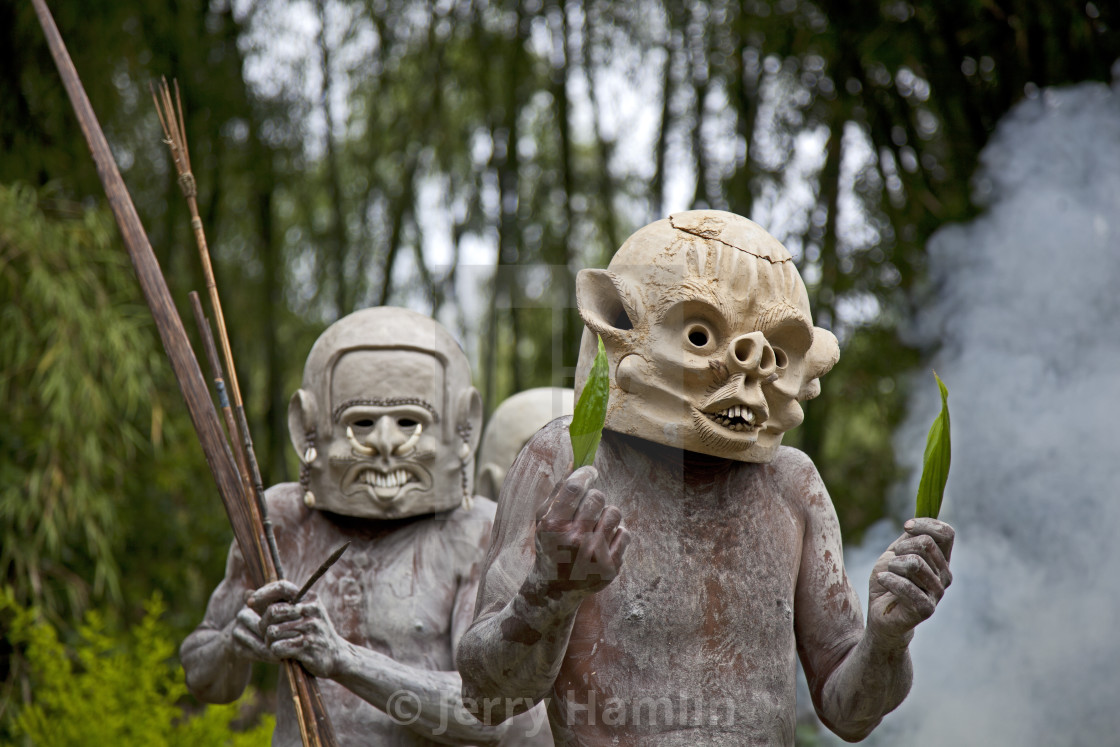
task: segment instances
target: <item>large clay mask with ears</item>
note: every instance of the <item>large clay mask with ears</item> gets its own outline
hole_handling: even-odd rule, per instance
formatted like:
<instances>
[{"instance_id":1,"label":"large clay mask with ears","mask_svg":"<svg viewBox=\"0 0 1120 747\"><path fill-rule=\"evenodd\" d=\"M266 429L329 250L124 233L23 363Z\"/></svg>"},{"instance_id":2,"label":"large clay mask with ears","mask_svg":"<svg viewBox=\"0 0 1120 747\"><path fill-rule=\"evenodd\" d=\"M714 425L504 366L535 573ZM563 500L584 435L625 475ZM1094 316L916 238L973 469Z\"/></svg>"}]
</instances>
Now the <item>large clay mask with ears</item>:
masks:
<instances>
[{"instance_id":1,"label":"large clay mask with ears","mask_svg":"<svg viewBox=\"0 0 1120 747\"><path fill-rule=\"evenodd\" d=\"M812 324L805 287L787 249L756 224L740 216L720 211L692 211L673 215L639 230L622 245L606 270L582 270L577 277L577 301L586 326L576 379L580 390L595 352L594 333L602 337L609 361L612 388L605 428L658 443L710 455L750 462L766 462L773 458L784 433L802 422L800 402L819 394L819 377L831 369L840 355L834 335Z\"/></svg>"},{"instance_id":2,"label":"large clay mask with ears","mask_svg":"<svg viewBox=\"0 0 1120 747\"><path fill-rule=\"evenodd\" d=\"M470 383L469 366L460 348L445 330L429 318L404 309L384 307L357 312L329 327L314 347L305 368L303 387L293 395L289 409L289 427L293 444L301 458L308 506L334 513L372 519L394 519L448 510L460 505L471 490L474 459L481 422L481 399Z\"/></svg>"}]
</instances>

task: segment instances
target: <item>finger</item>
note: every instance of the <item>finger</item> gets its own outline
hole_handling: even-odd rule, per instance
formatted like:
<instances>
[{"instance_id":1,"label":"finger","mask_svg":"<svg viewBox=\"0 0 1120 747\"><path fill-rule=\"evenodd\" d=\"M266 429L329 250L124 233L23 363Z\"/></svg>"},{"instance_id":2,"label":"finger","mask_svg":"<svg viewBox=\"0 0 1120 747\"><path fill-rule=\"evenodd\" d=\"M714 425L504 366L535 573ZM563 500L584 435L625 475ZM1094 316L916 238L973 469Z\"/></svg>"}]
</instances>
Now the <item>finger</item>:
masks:
<instances>
[{"instance_id":1,"label":"finger","mask_svg":"<svg viewBox=\"0 0 1120 747\"><path fill-rule=\"evenodd\" d=\"M905 536L893 543L890 549L896 556L909 555L918 555L926 561L942 579L942 584L946 586L951 579L948 562L934 539L928 535L923 534L915 536Z\"/></svg>"},{"instance_id":2,"label":"finger","mask_svg":"<svg viewBox=\"0 0 1120 747\"><path fill-rule=\"evenodd\" d=\"M275 641L270 646L270 653L274 656L282 659L299 658L300 654L304 651L306 644L306 640L301 636L293 637Z\"/></svg>"},{"instance_id":3,"label":"finger","mask_svg":"<svg viewBox=\"0 0 1120 747\"><path fill-rule=\"evenodd\" d=\"M570 579L574 581L589 581L593 575L600 581L609 581L616 575L617 569L610 555L606 536L596 533L588 533L581 544L570 574Z\"/></svg>"},{"instance_id":4,"label":"finger","mask_svg":"<svg viewBox=\"0 0 1120 747\"><path fill-rule=\"evenodd\" d=\"M261 617L260 627L264 628L279 623L300 619L302 615L300 609L295 605L289 604L285 602L278 602L269 606Z\"/></svg>"},{"instance_id":5,"label":"finger","mask_svg":"<svg viewBox=\"0 0 1120 747\"><path fill-rule=\"evenodd\" d=\"M232 636L242 655L261 660L270 661L273 657L265 641L251 630L238 626L232 632Z\"/></svg>"},{"instance_id":6,"label":"finger","mask_svg":"<svg viewBox=\"0 0 1120 747\"><path fill-rule=\"evenodd\" d=\"M939 577L922 558L916 555L904 555L892 559L888 564L888 570L911 581L922 590L938 601L944 596L944 587Z\"/></svg>"},{"instance_id":7,"label":"finger","mask_svg":"<svg viewBox=\"0 0 1120 747\"><path fill-rule=\"evenodd\" d=\"M620 526L616 529L610 545L610 551L611 557L616 567L620 567L623 556L631 540L631 535L625 527Z\"/></svg>"},{"instance_id":8,"label":"finger","mask_svg":"<svg viewBox=\"0 0 1120 747\"><path fill-rule=\"evenodd\" d=\"M298 587L286 579L270 583L258 589L249 596L247 604L259 614L263 615L268 606L276 602L289 602L293 600L298 592Z\"/></svg>"},{"instance_id":9,"label":"finger","mask_svg":"<svg viewBox=\"0 0 1120 747\"><path fill-rule=\"evenodd\" d=\"M600 514L598 521L594 529L595 533L609 540L613 539L616 529L620 526L622 518L621 511L615 506L611 505L605 507Z\"/></svg>"},{"instance_id":10,"label":"finger","mask_svg":"<svg viewBox=\"0 0 1120 747\"><path fill-rule=\"evenodd\" d=\"M598 474L593 466L585 466L572 473L561 485L555 496L545 504L543 514L539 515L539 520L546 520L560 522L570 521L578 508L583 497L589 489L590 484L598 478Z\"/></svg>"},{"instance_id":11,"label":"finger","mask_svg":"<svg viewBox=\"0 0 1120 747\"><path fill-rule=\"evenodd\" d=\"M320 604L317 599L311 599L295 606L299 616L305 619L323 619L326 617Z\"/></svg>"},{"instance_id":12,"label":"finger","mask_svg":"<svg viewBox=\"0 0 1120 747\"><path fill-rule=\"evenodd\" d=\"M922 620L929 618L933 614L936 604L932 599L909 580L893 573L884 572L877 575L878 582L898 599L899 603L912 609L918 616Z\"/></svg>"},{"instance_id":13,"label":"finger","mask_svg":"<svg viewBox=\"0 0 1120 747\"><path fill-rule=\"evenodd\" d=\"M266 630L265 641L270 645L280 640L284 640L294 638L302 635L307 632L305 624L301 621L283 623L269 626Z\"/></svg>"},{"instance_id":14,"label":"finger","mask_svg":"<svg viewBox=\"0 0 1120 747\"><path fill-rule=\"evenodd\" d=\"M592 488L585 493L573 517L573 521L583 528L595 528L606 505L606 499L602 492Z\"/></svg>"},{"instance_id":15,"label":"finger","mask_svg":"<svg viewBox=\"0 0 1120 747\"><path fill-rule=\"evenodd\" d=\"M259 630L260 616L255 611L248 607L243 607L238 613L236 617L237 623L252 630Z\"/></svg>"},{"instance_id":16,"label":"finger","mask_svg":"<svg viewBox=\"0 0 1120 747\"><path fill-rule=\"evenodd\" d=\"M924 534L930 536L941 550L946 560L950 559L955 538L955 530L947 523L928 517L909 519L904 525L905 531L912 535Z\"/></svg>"}]
</instances>

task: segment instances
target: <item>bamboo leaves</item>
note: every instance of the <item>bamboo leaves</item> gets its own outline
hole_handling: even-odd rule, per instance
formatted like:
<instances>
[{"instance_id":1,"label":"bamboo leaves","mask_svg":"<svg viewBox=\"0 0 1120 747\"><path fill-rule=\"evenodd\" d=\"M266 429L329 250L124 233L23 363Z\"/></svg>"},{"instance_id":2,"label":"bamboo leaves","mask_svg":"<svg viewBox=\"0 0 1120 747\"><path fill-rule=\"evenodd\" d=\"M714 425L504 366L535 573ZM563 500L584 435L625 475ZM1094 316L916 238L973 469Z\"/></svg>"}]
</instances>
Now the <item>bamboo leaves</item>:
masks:
<instances>
[{"instance_id":1,"label":"bamboo leaves","mask_svg":"<svg viewBox=\"0 0 1120 747\"><path fill-rule=\"evenodd\" d=\"M948 395L946 386L934 371L935 378L939 387L942 405L941 412L934 421L929 431L924 456L923 470L919 486L916 503L916 517L938 518L950 466L951 451L950 436L950 418L947 400Z\"/></svg>"},{"instance_id":2,"label":"bamboo leaves","mask_svg":"<svg viewBox=\"0 0 1120 747\"><path fill-rule=\"evenodd\" d=\"M609 396L609 376L605 350L601 338L598 338L598 350L588 378L575 409L569 429L573 452L573 470L593 463L596 452L601 439Z\"/></svg>"}]
</instances>

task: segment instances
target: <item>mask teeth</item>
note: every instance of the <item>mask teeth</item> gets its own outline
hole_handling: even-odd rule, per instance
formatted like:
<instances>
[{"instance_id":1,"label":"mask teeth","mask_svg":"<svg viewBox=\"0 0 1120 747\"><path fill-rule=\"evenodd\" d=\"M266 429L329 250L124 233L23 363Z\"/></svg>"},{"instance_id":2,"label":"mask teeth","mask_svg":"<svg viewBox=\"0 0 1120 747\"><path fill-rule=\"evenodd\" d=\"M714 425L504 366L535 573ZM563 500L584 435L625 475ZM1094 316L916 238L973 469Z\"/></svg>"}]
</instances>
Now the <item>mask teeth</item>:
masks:
<instances>
[{"instance_id":1,"label":"mask teeth","mask_svg":"<svg viewBox=\"0 0 1120 747\"><path fill-rule=\"evenodd\" d=\"M400 487L412 481L412 474L407 470L403 469L399 469L386 473L375 470L368 470L362 473L362 480L369 485L374 487L387 488Z\"/></svg>"},{"instance_id":2,"label":"mask teeth","mask_svg":"<svg viewBox=\"0 0 1120 747\"><path fill-rule=\"evenodd\" d=\"M753 429L755 421L754 413L749 407L741 405L735 405L717 413L706 413L709 418L718 424L733 431L741 432Z\"/></svg>"}]
</instances>

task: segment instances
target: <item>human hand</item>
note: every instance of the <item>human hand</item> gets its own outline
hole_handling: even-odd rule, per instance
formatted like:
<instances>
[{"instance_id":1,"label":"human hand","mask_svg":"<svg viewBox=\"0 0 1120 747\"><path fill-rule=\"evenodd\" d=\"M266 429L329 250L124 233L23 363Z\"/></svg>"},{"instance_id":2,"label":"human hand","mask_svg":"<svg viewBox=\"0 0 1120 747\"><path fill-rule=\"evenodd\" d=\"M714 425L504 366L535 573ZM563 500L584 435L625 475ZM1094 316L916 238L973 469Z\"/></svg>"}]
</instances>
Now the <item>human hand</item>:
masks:
<instances>
[{"instance_id":1,"label":"human hand","mask_svg":"<svg viewBox=\"0 0 1120 747\"><path fill-rule=\"evenodd\" d=\"M240 658L255 661L273 662L277 660L270 651L261 633L259 614L249 606L244 606L227 628L227 634L229 638L229 645L233 654Z\"/></svg>"},{"instance_id":2,"label":"human hand","mask_svg":"<svg viewBox=\"0 0 1120 747\"><path fill-rule=\"evenodd\" d=\"M248 604L259 616L259 632L272 659L297 659L312 675L329 678L336 673L343 651L348 644L335 630L328 617L312 592L303 601L293 602L299 589L291 582L282 580L265 585L250 596Z\"/></svg>"},{"instance_id":3,"label":"human hand","mask_svg":"<svg viewBox=\"0 0 1120 747\"><path fill-rule=\"evenodd\" d=\"M568 478L557 485L549 499L538 512L535 539L537 576L543 580L548 591L576 591L592 593L606 587L619 571L625 550L630 541L630 535L621 524L621 513L617 507L607 504L603 492L589 487L599 476L594 466L585 466L573 472Z\"/></svg>"},{"instance_id":4,"label":"human hand","mask_svg":"<svg viewBox=\"0 0 1120 747\"><path fill-rule=\"evenodd\" d=\"M930 518L914 518L905 522L903 535L894 541L877 561L872 572L870 582L868 625L869 633L882 640L908 642L916 625L931 616L952 580L949 562L955 536L953 528L945 522Z\"/></svg>"}]
</instances>

